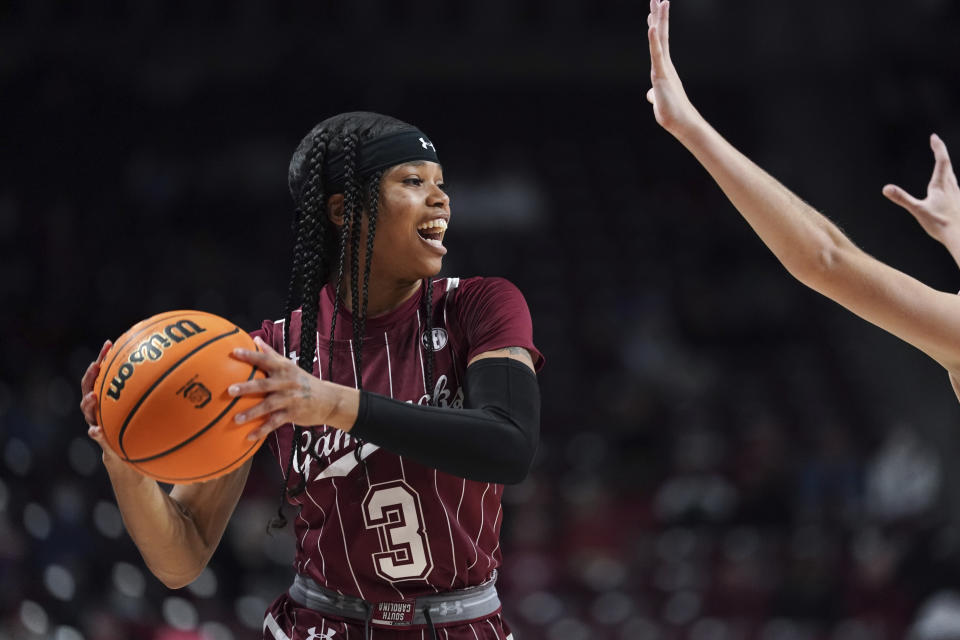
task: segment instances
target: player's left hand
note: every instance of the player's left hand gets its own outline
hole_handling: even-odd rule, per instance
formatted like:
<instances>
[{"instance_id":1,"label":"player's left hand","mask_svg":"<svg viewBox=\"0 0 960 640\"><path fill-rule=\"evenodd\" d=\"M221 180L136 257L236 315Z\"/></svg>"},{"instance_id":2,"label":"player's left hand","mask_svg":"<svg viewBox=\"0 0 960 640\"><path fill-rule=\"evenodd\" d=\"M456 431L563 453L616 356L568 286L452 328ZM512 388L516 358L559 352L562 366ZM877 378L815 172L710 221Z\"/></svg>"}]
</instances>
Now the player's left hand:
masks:
<instances>
[{"instance_id":1,"label":"player's left hand","mask_svg":"<svg viewBox=\"0 0 960 640\"><path fill-rule=\"evenodd\" d=\"M927 189L926 197L922 200L913 196L900 187L889 183L882 188L884 196L909 211L929 235L944 245L960 266L960 190L945 143L935 133L930 138L931 148L934 154L935 164Z\"/></svg>"},{"instance_id":2,"label":"player's left hand","mask_svg":"<svg viewBox=\"0 0 960 640\"><path fill-rule=\"evenodd\" d=\"M680 138L697 124L702 118L689 100L671 58L669 44L669 0L650 0L650 12L648 16L648 39L651 61L651 77L652 87L647 93L647 100L653 105L656 121L674 136Z\"/></svg>"},{"instance_id":3,"label":"player's left hand","mask_svg":"<svg viewBox=\"0 0 960 640\"><path fill-rule=\"evenodd\" d=\"M349 393L357 391L318 378L306 372L295 363L279 354L257 336L255 341L261 352L244 349L235 349L232 356L265 371L267 377L233 384L227 389L230 396L264 395L263 401L249 409L237 414L234 419L239 425L264 416L268 416L266 422L250 433L248 439L257 441L288 422L303 425L316 425L325 424L349 430L356 418L356 408L349 416L349 407L353 399Z\"/></svg>"}]
</instances>

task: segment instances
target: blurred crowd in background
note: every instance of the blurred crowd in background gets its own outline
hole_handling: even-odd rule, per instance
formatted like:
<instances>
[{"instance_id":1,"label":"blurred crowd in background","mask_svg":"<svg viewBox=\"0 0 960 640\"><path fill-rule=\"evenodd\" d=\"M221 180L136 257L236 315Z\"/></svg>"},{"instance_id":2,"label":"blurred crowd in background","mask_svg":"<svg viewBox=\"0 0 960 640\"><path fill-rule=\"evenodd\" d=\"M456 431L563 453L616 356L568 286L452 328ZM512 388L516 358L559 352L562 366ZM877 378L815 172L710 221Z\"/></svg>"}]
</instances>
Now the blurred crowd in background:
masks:
<instances>
[{"instance_id":1,"label":"blurred crowd in background","mask_svg":"<svg viewBox=\"0 0 960 640\"><path fill-rule=\"evenodd\" d=\"M2 121L0 213L0 640L227 640L258 637L265 607L292 579L290 532L265 536L280 481L275 465L258 458L246 492L210 567L189 588L170 592L148 573L123 528L105 472L78 410L80 376L103 342L151 314L179 307L209 310L250 329L282 313L291 249L287 162L298 141L316 122L339 111L363 109L387 113L421 126L437 144L453 200L444 276L497 275L512 279L528 297L538 346L544 352L542 444L529 479L506 490L500 589L517 640L871 640L960 638L960 411L943 371L919 353L801 287L774 261L687 153L656 126L644 97L649 79L644 2L572 0L229 3L16 0L0 8L0 86ZM944 291L960 289L960 271L905 213L882 199L879 188L889 180L921 194L933 163L926 137L935 130L960 157L960 7L949 0L807 3L676 0L671 37L675 61L695 104L734 144L837 221L866 250Z\"/></svg>"}]
</instances>

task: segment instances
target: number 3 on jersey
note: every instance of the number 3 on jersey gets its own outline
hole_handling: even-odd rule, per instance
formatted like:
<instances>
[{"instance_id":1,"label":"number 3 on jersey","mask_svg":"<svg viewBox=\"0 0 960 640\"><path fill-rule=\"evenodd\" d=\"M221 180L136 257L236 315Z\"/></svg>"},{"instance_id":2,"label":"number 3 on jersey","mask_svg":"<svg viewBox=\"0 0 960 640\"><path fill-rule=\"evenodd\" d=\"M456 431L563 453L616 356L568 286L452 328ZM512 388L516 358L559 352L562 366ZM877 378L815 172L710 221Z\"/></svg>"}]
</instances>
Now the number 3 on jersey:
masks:
<instances>
[{"instance_id":1,"label":"number 3 on jersey","mask_svg":"<svg viewBox=\"0 0 960 640\"><path fill-rule=\"evenodd\" d=\"M372 485L363 501L363 512L366 528L378 530L381 552L373 554L376 573L388 581L395 581L426 578L433 567L418 494L404 482L399 480Z\"/></svg>"}]
</instances>

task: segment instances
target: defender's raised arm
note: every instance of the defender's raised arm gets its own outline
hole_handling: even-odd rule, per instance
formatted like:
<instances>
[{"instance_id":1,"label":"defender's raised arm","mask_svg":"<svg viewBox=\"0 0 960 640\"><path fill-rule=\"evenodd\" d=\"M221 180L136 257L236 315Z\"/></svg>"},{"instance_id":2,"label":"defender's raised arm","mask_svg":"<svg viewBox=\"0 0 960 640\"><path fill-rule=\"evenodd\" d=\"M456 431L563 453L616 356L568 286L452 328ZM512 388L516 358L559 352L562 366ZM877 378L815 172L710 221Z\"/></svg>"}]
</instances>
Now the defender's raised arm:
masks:
<instances>
[{"instance_id":1,"label":"defender's raised arm","mask_svg":"<svg viewBox=\"0 0 960 640\"><path fill-rule=\"evenodd\" d=\"M648 27L652 88L647 95L659 123L688 149L708 172L743 217L789 272L801 282L927 353L954 374L960 371L960 297L932 289L911 277L876 260L855 246L837 227L738 151L713 129L692 105L686 94L670 55L669 42L669 2L651 0Z\"/></svg>"}]
</instances>

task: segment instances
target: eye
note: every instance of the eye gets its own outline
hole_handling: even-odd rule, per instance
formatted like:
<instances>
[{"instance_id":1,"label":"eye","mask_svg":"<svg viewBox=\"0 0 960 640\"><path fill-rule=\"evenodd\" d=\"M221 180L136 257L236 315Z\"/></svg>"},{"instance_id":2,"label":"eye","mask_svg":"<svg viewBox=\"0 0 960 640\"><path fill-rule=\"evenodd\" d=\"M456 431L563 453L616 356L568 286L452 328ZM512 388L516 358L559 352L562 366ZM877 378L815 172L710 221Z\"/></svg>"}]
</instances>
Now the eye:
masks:
<instances>
[{"instance_id":1,"label":"eye","mask_svg":"<svg viewBox=\"0 0 960 640\"><path fill-rule=\"evenodd\" d=\"M441 182L437 184L437 185L439 189L446 193L447 191L447 186L445 182Z\"/></svg>"},{"instance_id":2,"label":"eye","mask_svg":"<svg viewBox=\"0 0 960 640\"><path fill-rule=\"evenodd\" d=\"M403 184L409 184L415 186L420 186L423 184L423 180L418 177L408 177L403 180Z\"/></svg>"}]
</instances>

